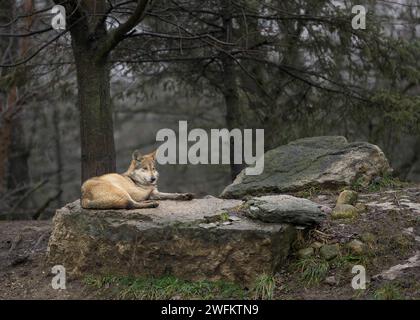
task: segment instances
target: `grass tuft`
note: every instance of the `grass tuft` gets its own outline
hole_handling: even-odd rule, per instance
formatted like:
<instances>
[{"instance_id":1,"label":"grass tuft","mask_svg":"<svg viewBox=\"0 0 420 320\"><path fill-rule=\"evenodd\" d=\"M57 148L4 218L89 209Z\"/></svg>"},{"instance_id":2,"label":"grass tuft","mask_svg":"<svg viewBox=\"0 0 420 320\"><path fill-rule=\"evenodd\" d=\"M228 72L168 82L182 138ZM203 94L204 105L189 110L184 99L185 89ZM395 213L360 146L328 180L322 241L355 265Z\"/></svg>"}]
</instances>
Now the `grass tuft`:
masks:
<instances>
[{"instance_id":1,"label":"grass tuft","mask_svg":"<svg viewBox=\"0 0 420 320\"><path fill-rule=\"evenodd\" d=\"M274 293L276 287L276 283L275 279L273 275L261 274L255 281L253 289L252 287L253 299L263 299L261 300L273 299Z\"/></svg>"},{"instance_id":2,"label":"grass tuft","mask_svg":"<svg viewBox=\"0 0 420 320\"><path fill-rule=\"evenodd\" d=\"M373 181L366 187L363 186L363 178L361 177L352 183L351 188L356 191L359 192L365 191L372 192L377 192L388 189L393 188L399 188L403 187L408 184L404 182L403 182L389 174L385 174L381 177L380 177L374 181Z\"/></svg>"},{"instance_id":3,"label":"grass tuft","mask_svg":"<svg viewBox=\"0 0 420 320\"><path fill-rule=\"evenodd\" d=\"M301 273L301 279L305 285L310 286L318 284L325 278L330 268L329 263L325 260L315 257L308 257L299 260L292 265L292 268L296 270Z\"/></svg>"},{"instance_id":4,"label":"grass tuft","mask_svg":"<svg viewBox=\"0 0 420 320\"><path fill-rule=\"evenodd\" d=\"M220 215L220 220L223 222L229 221L229 213L227 212L222 212Z\"/></svg>"},{"instance_id":5,"label":"grass tuft","mask_svg":"<svg viewBox=\"0 0 420 320\"><path fill-rule=\"evenodd\" d=\"M297 191L295 194L297 197L306 198L310 199L317 195L319 195L322 191L322 189L318 186L312 186L303 190Z\"/></svg>"},{"instance_id":6,"label":"grass tuft","mask_svg":"<svg viewBox=\"0 0 420 320\"><path fill-rule=\"evenodd\" d=\"M84 279L84 283L97 289L106 289L110 288L115 292L118 299L137 300L146 299L150 300L183 299L242 299L246 298L246 292L238 286L231 283L220 281L210 282L212 281L186 281L170 276L158 278L144 278L126 277L104 276L101 277L89 276Z\"/></svg>"},{"instance_id":7,"label":"grass tuft","mask_svg":"<svg viewBox=\"0 0 420 320\"><path fill-rule=\"evenodd\" d=\"M386 283L386 284L382 286L375 291L373 295L375 300L399 300L403 299L403 295L401 293L400 288L396 285L392 283Z\"/></svg>"}]
</instances>

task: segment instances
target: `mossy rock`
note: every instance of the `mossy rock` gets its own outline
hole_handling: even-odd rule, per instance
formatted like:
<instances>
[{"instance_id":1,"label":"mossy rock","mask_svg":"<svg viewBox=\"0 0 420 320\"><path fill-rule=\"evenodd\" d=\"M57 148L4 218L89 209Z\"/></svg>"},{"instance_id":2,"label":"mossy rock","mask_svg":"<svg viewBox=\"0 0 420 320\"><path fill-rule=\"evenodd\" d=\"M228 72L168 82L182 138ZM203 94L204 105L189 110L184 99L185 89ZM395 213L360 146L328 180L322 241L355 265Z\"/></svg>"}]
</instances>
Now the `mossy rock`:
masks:
<instances>
[{"instance_id":1,"label":"mossy rock","mask_svg":"<svg viewBox=\"0 0 420 320\"><path fill-rule=\"evenodd\" d=\"M335 207L331 215L332 220L333 219L353 219L357 217L358 217L359 213L357 209L353 206L348 204L340 204Z\"/></svg>"},{"instance_id":2,"label":"mossy rock","mask_svg":"<svg viewBox=\"0 0 420 320\"><path fill-rule=\"evenodd\" d=\"M301 249L297 252L297 256L302 259L310 257L314 255L314 249L313 247L310 247Z\"/></svg>"},{"instance_id":3,"label":"mossy rock","mask_svg":"<svg viewBox=\"0 0 420 320\"><path fill-rule=\"evenodd\" d=\"M320 253L321 257L328 261L333 259L337 257L340 253L340 248L339 244L325 244L327 245L323 245L320 249Z\"/></svg>"},{"instance_id":4,"label":"mossy rock","mask_svg":"<svg viewBox=\"0 0 420 320\"><path fill-rule=\"evenodd\" d=\"M355 191L349 190L345 190L341 192L337 200L337 205L345 204L354 205L356 204L358 197L358 193Z\"/></svg>"}]
</instances>

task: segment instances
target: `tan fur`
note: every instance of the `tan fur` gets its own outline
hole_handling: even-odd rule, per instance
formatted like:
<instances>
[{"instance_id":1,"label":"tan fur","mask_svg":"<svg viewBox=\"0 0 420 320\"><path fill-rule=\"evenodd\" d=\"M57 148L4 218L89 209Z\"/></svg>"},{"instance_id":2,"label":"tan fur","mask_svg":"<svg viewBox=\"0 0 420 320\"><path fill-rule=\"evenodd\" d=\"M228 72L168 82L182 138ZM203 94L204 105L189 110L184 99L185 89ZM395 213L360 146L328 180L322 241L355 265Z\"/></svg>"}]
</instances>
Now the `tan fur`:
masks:
<instances>
[{"instance_id":1,"label":"tan fur","mask_svg":"<svg viewBox=\"0 0 420 320\"><path fill-rule=\"evenodd\" d=\"M88 209L129 209L152 208L158 206L158 202L153 200L163 200L167 199L178 200L191 200L194 195L187 193L182 194L176 193L160 193L157 189L156 183L158 178L158 172L156 171L155 164L156 151L142 157L138 151L134 151L132 160L128 169L125 173L121 174L114 173L92 178L88 180L83 184L81 189L82 193L81 202L82 207Z\"/></svg>"}]
</instances>

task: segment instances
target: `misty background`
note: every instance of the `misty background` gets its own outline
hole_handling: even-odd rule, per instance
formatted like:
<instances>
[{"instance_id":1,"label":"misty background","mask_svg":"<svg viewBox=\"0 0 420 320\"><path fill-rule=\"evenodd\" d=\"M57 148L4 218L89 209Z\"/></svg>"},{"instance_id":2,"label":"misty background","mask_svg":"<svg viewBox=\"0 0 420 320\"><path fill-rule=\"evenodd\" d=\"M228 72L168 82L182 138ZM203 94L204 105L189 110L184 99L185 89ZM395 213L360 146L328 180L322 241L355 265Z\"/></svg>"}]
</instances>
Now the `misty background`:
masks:
<instances>
[{"instance_id":1,"label":"misty background","mask_svg":"<svg viewBox=\"0 0 420 320\"><path fill-rule=\"evenodd\" d=\"M115 49L111 58L111 100L115 142L117 173L127 170L133 150L138 149L146 153L157 148L156 133L163 128L170 128L177 132L179 120L188 120L188 128L265 128L265 151L299 138L322 135L343 135L350 141L361 140L376 144L384 151L394 169L394 174L403 181L420 182L420 166L419 103L420 1L298 1L229 1L233 15L229 40L239 45L230 52L243 50L240 62L231 64L219 57L218 47L213 44L203 49L201 40L161 38L129 38ZM9 218L27 215L37 218L50 218L55 209L79 197L81 180L80 117L77 101L77 83L70 34L65 34L23 65L0 68L0 136L3 149L0 154L3 165L1 172L0 214ZM32 12L52 7L53 2L20 0L0 2L0 58L3 65L19 61L59 32L36 34L30 37L7 37L45 27L52 15L43 11L28 24L27 17L10 24L11 18L22 15L29 6ZM192 192L200 196L217 195L232 181L230 165L159 165L159 190L169 192ZM151 7L157 15L176 4L183 7L176 19L178 28L147 20L135 30L140 33L150 29L176 36L180 25L198 34L209 33L224 23L217 12L227 10L223 1L163 1ZM365 5L368 10L366 30L351 30L352 7L355 3ZM7 114L7 104L15 90L17 97L12 115ZM235 91L236 102L232 102L231 89ZM122 9L133 9L129 1ZM183 19L181 13L190 12ZM20 77L23 68L26 76Z\"/></svg>"}]
</instances>

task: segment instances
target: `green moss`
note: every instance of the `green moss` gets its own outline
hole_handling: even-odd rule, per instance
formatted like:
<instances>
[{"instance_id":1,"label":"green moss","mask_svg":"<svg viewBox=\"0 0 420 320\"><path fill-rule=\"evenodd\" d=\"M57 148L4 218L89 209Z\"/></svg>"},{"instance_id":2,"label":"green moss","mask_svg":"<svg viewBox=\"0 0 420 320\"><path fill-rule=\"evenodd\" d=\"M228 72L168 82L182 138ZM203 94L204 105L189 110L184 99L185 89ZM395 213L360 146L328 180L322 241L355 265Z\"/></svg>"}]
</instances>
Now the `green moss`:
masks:
<instances>
[{"instance_id":1,"label":"green moss","mask_svg":"<svg viewBox=\"0 0 420 320\"><path fill-rule=\"evenodd\" d=\"M353 220L357 218L359 214L359 213L355 207L351 205L347 204L338 204L333 211L331 215L331 219L335 220L342 219L348 219Z\"/></svg>"},{"instance_id":2,"label":"green moss","mask_svg":"<svg viewBox=\"0 0 420 320\"><path fill-rule=\"evenodd\" d=\"M307 188L296 192L295 195L296 197L305 198L312 198L317 195L319 195L322 191L322 189L320 187L316 186L312 186Z\"/></svg>"},{"instance_id":3,"label":"green moss","mask_svg":"<svg viewBox=\"0 0 420 320\"><path fill-rule=\"evenodd\" d=\"M229 221L229 213L227 212L222 212L220 215L220 221L224 222Z\"/></svg>"}]
</instances>

